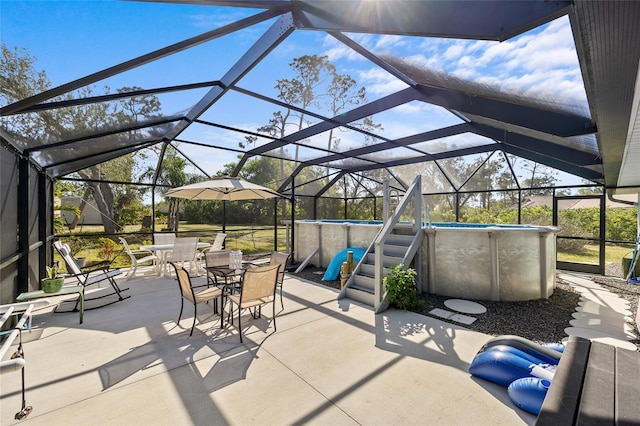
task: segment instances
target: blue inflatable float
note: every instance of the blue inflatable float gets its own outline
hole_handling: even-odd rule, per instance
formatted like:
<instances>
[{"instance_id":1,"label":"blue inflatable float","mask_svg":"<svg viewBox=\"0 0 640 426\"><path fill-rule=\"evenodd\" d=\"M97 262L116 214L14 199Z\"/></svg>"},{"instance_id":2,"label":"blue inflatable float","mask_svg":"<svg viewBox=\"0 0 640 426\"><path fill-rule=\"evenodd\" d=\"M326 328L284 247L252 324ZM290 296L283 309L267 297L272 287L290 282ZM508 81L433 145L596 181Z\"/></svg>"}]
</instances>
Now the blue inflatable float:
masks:
<instances>
[{"instance_id":1,"label":"blue inflatable float","mask_svg":"<svg viewBox=\"0 0 640 426\"><path fill-rule=\"evenodd\" d=\"M517 379L508 386L508 394L513 403L520 408L524 410L537 415L540 411L545 397L548 391L551 382L550 380L533 377L527 377L525 378Z\"/></svg>"},{"instance_id":2,"label":"blue inflatable float","mask_svg":"<svg viewBox=\"0 0 640 426\"><path fill-rule=\"evenodd\" d=\"M552 367L548 364L533 362L526 358L521 357L510 351L494 350L490 350L477 354L469 368L469 372L474 376L490 381L502 386L507 387L514 381L521 378L537 376L548 378L554 377Z\"/></svg>"},{"instance_id":3,"label":"blue inflatable float","mask_svg":"<svg viewBox=\"0 0 640 426\"><path fill-rule=\"evenodd\" d=\"M531 413L538 414L554 375L560 358L564 349L564 345L557 343L550 343L541 345L527 339L516 336L505 335L494 338L487 342L477 354L469 367L469 371L472 375L506 387L510 398L515 405Z\"/></svg>"},{"instance_id":4,"label":"blue inflatable float","mask_svg":"<svg viewBox=\"0 0 640 426\"><path fill-rule=\"evenodd\" d=\"M556 349L558 344L550 344L542 345L525 338L519 336L509 335L503 335L491 339L480 349L479 354L492 346L501 345L505 345L513 347L532 355L546 363L554 365L557 365L561 357L562 352ZM553 347L545 346L547 345L553 345Z\"/></svg>"},{"instance_id":5,"label":"blue inflatable float","mask_svg":"<svg viewBox=\"0 0 640 426\"><path fill-rule=\"evenodd\" d=\"M331 261L323 277L323 281L332 281L338 279L342 263L347 261L347 252L352 250L353 254L353 259L354 263L358 263L366 253L366 249L362 248L347 248L338 252Z\"/></svg>"}]
</instances>

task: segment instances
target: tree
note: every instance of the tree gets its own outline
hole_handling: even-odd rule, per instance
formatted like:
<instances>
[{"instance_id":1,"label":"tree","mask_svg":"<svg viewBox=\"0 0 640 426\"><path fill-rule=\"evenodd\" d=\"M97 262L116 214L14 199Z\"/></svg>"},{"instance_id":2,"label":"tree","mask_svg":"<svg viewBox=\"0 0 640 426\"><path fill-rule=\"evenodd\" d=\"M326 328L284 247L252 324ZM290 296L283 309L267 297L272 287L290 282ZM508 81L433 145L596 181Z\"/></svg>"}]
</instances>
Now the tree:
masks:
<instances>
[{"instance_id":1,"label":"tree","mask_svg":"<svg viewBox=\"0 0 640 426\"><path fill-rule=\"evenodd\" d=\"M328 116L336 116L345 111L359 105L366 103L366 89L358 86L356 81L349 75L338 73L336 68L329 60L327 56L306 55L293 59L290 65L296 75L292 78L277 80L275 88L278 92L277 97L285 103L307 110L313 106L319 111L326 110ZM290 108L274 112L268 123L257 130L264 134L276 139L284 138L287 134L301 130L307 125L305 114ZM279 181L284 180L293 170L286 171L285 158L291 158L296 164L299 159L299 144L295 144L295 153L288 155L284 146L280 147L279 158ZM336 191L342 190L344 198L350 192L354 195L365 186L362 176L356 178L342 181L341 187L333 188L329 191L337 195ZM370 116L349 125L368 131L382 128L380 124L375 124ZM326 144L328 151L339 151L340 139L336 134L335 129L331 129L327 134ZM243 148L255 143L256 139L250 137L239 145ZM277 181L272 173L267 181L251 180L260 183ZM371 143L370 135L365 135L365 144ZM272 162L257 163L264 167ZM309 173L315 175L316 171L310 169ZM326 171L327 180L329 175L329 167Z\"/></svg>"},{"instance_id":2,"label":"tree","mask_svg":"<svg viewBox=\"0 0 640 426\"><path fill-rule=\"evenodd\" d=\"M557 181L556 172L555 170L545 165L513 156L510 157L514 168L521 172L518 176L521 187L530 189L525 193L528 195L551 195L553 192L552 188Z\"/></svg>"},{"instance_id":3,"label":"tree","mask_svg":"<svg viewBox=\"0 0 640 426\"><path fill-rule=\"evenodd\" d=\"M81 135L89 137L93 134L104 131L121 131L113 136L90 140L95 143L108 142L115 138L131 140L160 131L156 128L126 130L131 126L152 117L160 111L160 104L156 96L134 96L110 103L105 102L40 111L36 114L17 114L6 118L7 127L16 138L25 138L27 134L30 140L26 142L33 145L35 141L43 144L60 141ZM114 233L118 230L120 218L118 214L137 198L139 192L126 185L117 186L104 181L136 181L137 177L134 173L137 153L124 156L78 172L77 175L88 181L86 187L93 197L101 213L105 232ZM0 60L0 99L3 104L9 104L49 89L51 85L45 71L36 71L36 58L32 57L25 49L10 49L2 43L2 56ZM93 95L93 87L86 87L75 92L75 97L88 97ZM68 93L51 100L55 101L70 100L74 98L74 94ZM133 87L123 87L117 91L123 93L139 88ZM105 86L104 91L108 94L111 90ZM89 192L85 191L83 199L87 198Z\"/></svg>"},{"instance_id":4,"label":"tree","mask_svg":"<svg viewBox=\"0 0 640 426\"><path fill-rule=\"evenodd\" d=\"M158 172L158 176L157 183L169 187L177 187L196 182L197 176L190 176L184 171L187 163L183 157L179 156L177 151L169 144L165 151L161 168ZM168 197L168 228L174 232L178 232L180 206L183 200L179 198ZM156 171L152 168L148 168L144 176L152 176ZM159 190L162 195L167 192L168 188L164 188Z\"/></svg>"}]
</instances>

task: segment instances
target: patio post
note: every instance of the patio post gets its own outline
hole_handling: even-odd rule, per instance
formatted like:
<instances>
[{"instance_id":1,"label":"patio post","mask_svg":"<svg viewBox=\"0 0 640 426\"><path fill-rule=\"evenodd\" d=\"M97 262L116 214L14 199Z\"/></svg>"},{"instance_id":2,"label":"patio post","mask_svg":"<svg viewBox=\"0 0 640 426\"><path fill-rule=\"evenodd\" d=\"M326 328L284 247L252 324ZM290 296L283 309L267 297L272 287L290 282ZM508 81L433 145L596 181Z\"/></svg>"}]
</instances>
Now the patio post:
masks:
<instances>
[{"instance_id":1,"label":"patio post","mask_svg":"<svg viewBox=\"0 0 640 426\"><path fill-rule=\"evenodd\" d=\"M291 184L291 262L295 262L294 248L295 234L295 179L296 178L292 177Z\"/></svg>"}]
</instances>

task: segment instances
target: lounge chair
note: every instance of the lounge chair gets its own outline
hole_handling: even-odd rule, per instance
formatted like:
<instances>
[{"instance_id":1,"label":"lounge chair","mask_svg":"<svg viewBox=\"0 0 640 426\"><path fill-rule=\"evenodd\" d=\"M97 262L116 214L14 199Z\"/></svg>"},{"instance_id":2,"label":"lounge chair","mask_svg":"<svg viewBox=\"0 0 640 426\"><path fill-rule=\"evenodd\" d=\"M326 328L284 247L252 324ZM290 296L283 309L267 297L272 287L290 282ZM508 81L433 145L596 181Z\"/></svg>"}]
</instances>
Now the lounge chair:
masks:
<instances>
[{"instance_id":1,"label":"lounge chair","mask_svg":"<svg viewBox=\"0 0 640 426\"><path fill-rule=\"evenodd\" d=\"M85 287L107 281L110 285L113 291L103 295L91 298L84 298L85 302L95 300L114 295L117 295L117 300L95 307L95 308L104 306L124 300L130 296L123 297L122 292L128 290L120 288L114 278L123 273L118 269L110 269L110 262L106 261L101 261L87 265L83 268L79 267L70 252L69 246L59 241L52 243L67 265L68 273L72 276L77 279L79 283ZM74 310L77 310L77 301L75 306ZM85 307L85 310L94 309Z\"/></svg>"}]
</instances>

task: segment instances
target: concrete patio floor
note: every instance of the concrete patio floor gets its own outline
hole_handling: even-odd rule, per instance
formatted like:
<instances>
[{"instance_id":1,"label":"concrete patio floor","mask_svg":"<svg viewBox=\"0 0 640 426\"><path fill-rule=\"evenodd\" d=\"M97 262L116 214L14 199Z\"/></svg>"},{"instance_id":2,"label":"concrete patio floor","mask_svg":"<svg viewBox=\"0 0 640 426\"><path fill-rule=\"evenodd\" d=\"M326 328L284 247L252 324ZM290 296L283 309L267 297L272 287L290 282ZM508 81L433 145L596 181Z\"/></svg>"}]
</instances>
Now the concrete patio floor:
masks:
<instances>
[{"instance_id":1,"label":"concrete patio floor","mask_svg":"<svg viewBox=\"0 0 640 426\"><path fill-rule=\"evenodd\" d=\"M123 282L132 298L85 313L84 324L78 325L78 313L52 313L49 307L34 315L34 331L25 334L26 400L34 409L25 420L13 420L22 403L20 372L1 375L0 425L32 425L273 425L296 424L340 425L413 425L417 424L500 425L533 424L535 417L513 406L504 387L471 377L467 370L478 349L492 337L417 314L391 309L377 316L368 308L347 300L336 301L337 290L287 276L284 283L284 311L277 303L277 332L272 329L271 308L263 310L263 317L254 321L247 313L243 318L244 344L240 343L236 325L220 329L219 318L208 305L199 305L199 321L192 337L188 336L193 317L193 308L185 305L185 316L178 327L176 321L179 311L179 293L176 281L150 275Z\"/></svg>"}]
</instances>

